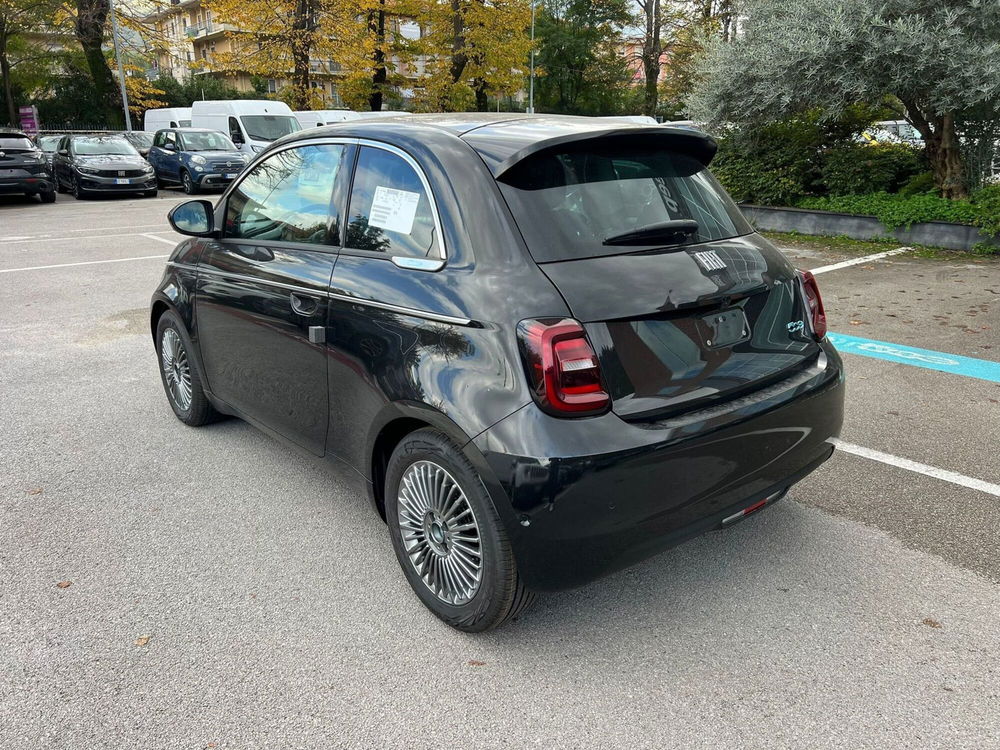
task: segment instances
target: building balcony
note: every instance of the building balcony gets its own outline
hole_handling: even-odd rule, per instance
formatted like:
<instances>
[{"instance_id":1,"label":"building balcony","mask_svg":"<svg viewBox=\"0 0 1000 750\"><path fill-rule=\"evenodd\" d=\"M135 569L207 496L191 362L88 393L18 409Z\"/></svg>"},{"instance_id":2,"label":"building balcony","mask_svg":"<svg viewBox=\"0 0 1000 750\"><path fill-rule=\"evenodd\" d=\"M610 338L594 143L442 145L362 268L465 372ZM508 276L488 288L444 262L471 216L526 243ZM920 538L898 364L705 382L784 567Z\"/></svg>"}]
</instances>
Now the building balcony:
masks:
<instances>
[{"instance_id":1,"label":"building balcony","mask_svg":"<svg viewBox=\"0 0 1000 750\"><path fill-rule=\"evenodd\" d=\"M237 31L238 27L232 24L211 22L208 22L189 26L185 30L186 36L190 39L198 39L205 38L211 35Z\"/></svg>"}]
</instances>

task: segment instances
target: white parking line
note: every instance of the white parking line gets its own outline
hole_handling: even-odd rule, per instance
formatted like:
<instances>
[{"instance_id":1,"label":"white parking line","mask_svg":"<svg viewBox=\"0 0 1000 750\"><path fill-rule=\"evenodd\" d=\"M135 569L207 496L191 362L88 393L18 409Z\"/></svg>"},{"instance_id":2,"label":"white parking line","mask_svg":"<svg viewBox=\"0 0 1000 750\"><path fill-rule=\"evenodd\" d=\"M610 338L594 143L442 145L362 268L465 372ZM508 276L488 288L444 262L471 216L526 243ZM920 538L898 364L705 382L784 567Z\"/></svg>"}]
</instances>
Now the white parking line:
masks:
<instances>
[{"instance_id":1,"label":"white parking line","mask_svg":"<svg viewBox=\"0 0 1000 750\"><path fill-rule=\"evenodd\" d=\"M146 238L155 240L169 244L173 246L177 245L178 241L170 239L159 237L152 234L142 234L142 236Z\"/></svg>"},{"instance_id":2,"label":"white parking line","mask_svg":"<svg viewBox=\"0 0 1000 750\"><path fill-rule=\"evenodd\" d=\"M149 236L141 233L132 232L128 233L109 234L105 233L90 235L63 237L41 237L33 239L25 239L17 240L10 238L6 238L6 240L0 240L0 247L11 245L17 245L29 243L50 242L80 241L90 239L98 239L118 237L145 236Z\"/></svg>"},{"instance_id":3,"label":"white parking line","mask_svg":"<svg viewBox=\"0 0 1000 750\"><path fill-rule=\"evenodd\" d=\"M810 269L812 274L816 275L856 265L872 262L911 251L914 248L906 247L902 247L889 251L882 252L816 268Z\"/></svg>"},{"instance_id":4,"label":"white parking line","mask_svg":"<svg viewBox=\"0 0 1000 750\"><path fill-rule=\"evenodd\" d=\"M168 258L170 255L153 255L149 256L142 256L127 258L79 262L49 265L43 266L27 267L8 269L0 269L0 274L27 271L41 270L79 266L116 263L154 259L161 259Z\"/></svg>"},{"instance_id":5,"label":"white parking line","mask_svg":"<svg viewBox=\"0 0 1000 750\"><path fill-rule=\"evenodd\" d=\"M938 468L836 439L830 439L838 450L937 479L995 496L1000 498L1000 485L973 478L954 472Z\"/></svg>"},{"instance_id":6,"label":"white parking line","mask_svg":"<svg viewBox=\"0 0 1000 750\"><path fill-rule=\"evenodd\" d=\"M12 236L0 237L0 243L22 241L26 240L45 239L52 237L51 233L43 233L34 235ZM124 226L102 227L103 231L112 231L124 229L136 230L141 229L162 227L164 222L133 225L129 226ZM66 229L62 230L63 234L72 234L82 232L93 232L90 227L85 229ZM102 235L93 235L96 236L104 236Z\"/></svg>"}]
</instances>

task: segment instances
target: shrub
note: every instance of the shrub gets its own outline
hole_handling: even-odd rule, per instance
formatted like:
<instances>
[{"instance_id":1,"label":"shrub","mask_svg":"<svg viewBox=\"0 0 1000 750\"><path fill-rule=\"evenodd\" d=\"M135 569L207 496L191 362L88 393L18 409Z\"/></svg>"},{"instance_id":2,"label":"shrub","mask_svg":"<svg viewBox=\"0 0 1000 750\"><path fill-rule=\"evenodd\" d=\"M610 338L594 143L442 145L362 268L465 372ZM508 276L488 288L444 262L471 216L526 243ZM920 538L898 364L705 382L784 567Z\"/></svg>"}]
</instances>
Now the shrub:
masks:
<instances>
[{"instance_id":1,"label":"shrub","mask_svg":"<svg viewBox=\"0 0 1000 750\"><path fill-rule=\"evenodd\" d=\"M987 191L993 191L992 187L983 189L976 194L980 202L944 199L932 194L923 194L906 197L881 192L872 194L803 198L797 204L801 208L876 216L888 229L908 228L915 223L934 221L944 221L978 226L991 235L1000 233L1000 222L998 218L996 204L1000 202L1000 190L981 195Z\"/></svg>"},{"instance_id":2,"label":"shrub","mask_svg":"<svg viewBox=\"0 0 1000 750\"><path fill-rule=\"evenodd\" d=\"M979 219L978 224L985 232L994 236L1000 237L1000 184L986 186L975 192L970 199L970 203L976 207L979 213Z\"/></svg>"},{"instance_id":3,"label":"shrub","mask_svg":"<svg viewBox=\"0 0 1000 750\"><path fill-rule=\"evenodd\" d=\"M923 156L920 150L906 144L879 144L871 145L852 143L828 149L822 154L822 180L827 192L832 195L868 194L882 192L896 192L923 168Z\"/></svg>"},{"instance_id":4,"label":"shrub","mask_svg":"<svg viewBox=\"0 0 1000 750\"><path fill-rule=\"evenodd\" d=\"M933 174L930 172L923 172L912 176L899 191L899 195L905 197L921 194L940 194L935 183Z\"/></svg>"}]
</instances>

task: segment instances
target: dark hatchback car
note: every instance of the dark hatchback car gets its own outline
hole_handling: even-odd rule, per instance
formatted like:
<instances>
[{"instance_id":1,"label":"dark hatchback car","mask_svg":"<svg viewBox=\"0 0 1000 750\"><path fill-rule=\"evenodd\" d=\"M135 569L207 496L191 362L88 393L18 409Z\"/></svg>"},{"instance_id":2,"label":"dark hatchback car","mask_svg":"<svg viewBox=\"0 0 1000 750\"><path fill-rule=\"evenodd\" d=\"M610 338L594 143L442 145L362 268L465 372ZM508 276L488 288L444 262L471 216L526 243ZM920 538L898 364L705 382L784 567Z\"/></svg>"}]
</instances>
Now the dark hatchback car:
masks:
<instances>
[{"instance_id":1,"label":"dark hatchback car","mask_svg":"<svg viewBox=\"0 0 1000 750\"><path fill-rule=\"evenodd\" d=\"M482 631L503 623L540 592L579 585L645 558L702 532L729 525L780 499L791 486L829 458L841 426L844 394L841 361L827 339L823 307L815 282L754 231L707 170L716 143L698 132L582 118L456 115L341 124L290 134L259 155L214 207L205 200L179 204L169 217L176 230L194 236L176 247L152 300L151 323L167 398L180 421L199 426L222 414L236 415L337 467L360 484L389 528L392 545L413 591L438 616L459 630Z\"/></svg>"},{"instance_id":2,"label":"dark hatchback car","mask_svg":"<svg viewBox=\"0 0 1000 750\"><path fill-rule=\"evenodd\" d=\"M69 191L78 199L86 198L98 193L136 193L151 197L157 195L157 185L153 168L122 135L68 135L63 137L53 158L56 187L60 192Z\"/></svg>"},{"instance_id":3,"label":"dark hatchback car","mask_svg":"<svg viewBox=\"0 0 1000 750\"><path fill-rule=\"evenodd\" d=\"M43 203L51 203L57 199L49 165L45 155L25 134L19 131L0 131L0 193L9 194L23 194L30 197L37 195Z\"/></svg>"}]
</instances>

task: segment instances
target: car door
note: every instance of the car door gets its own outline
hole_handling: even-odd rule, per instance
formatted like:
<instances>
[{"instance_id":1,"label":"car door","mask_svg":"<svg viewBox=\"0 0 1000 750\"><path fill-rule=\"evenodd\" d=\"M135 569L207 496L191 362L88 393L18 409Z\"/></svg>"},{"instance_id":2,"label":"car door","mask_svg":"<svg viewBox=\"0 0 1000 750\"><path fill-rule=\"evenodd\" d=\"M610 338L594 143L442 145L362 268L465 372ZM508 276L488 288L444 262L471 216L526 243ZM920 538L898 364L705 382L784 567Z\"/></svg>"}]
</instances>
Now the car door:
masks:
<instances>
[{"instance_id":1,"label":"car door","mask_svg":"<svg viewBox=\"0 0 1000 750\"><path fill-rule=\"evenodd\" d=\"M179 152L181 148L178 135L175 131L169 130L164 131L164 139L161 163L164 178L174 181L180 181L180 156Z\"/></svg>"},{"instance_id":2,"label":"car door","mask_svg":"<svg viewBox=\"0 0 1000 750\"><path fill-rule=\"evenodd\" d=\"M340 214L350 170L343 169L353 145L335 139L289 146L273 153L244 174L223 201L221 239L208 243L199 268L195 304L197 333L209 387L216 396L249 418L318 455L324 454L328 419L327 351L325 341L329 284L337 257L341 227Z\"/></svg>"},{"instance_id":3,"label":"car door","mask_svg":"<svg viewBox=\"0 0 1000 750\"><path fill-rule=\"evenodd\" d=\"M155 133L152 145L147 156L147 160L153 168L158 178L161 178L165 176L164 170L162 165L165 153L162 147L164 142L165 132L161 130Z\"/></svg>"},{"instance_id":4,"label":"car door","mask_svg":"<svg viewBox=\"0 0 1000 750\"><path fill-rule=\"evenodd\" d=\"M53 165L57 183L66 186L69 184L68 163L68 157L62 153L68 150L69 145L69 136L63 136L58 143L53 159Z\"/></svg>"}]
</instances>

